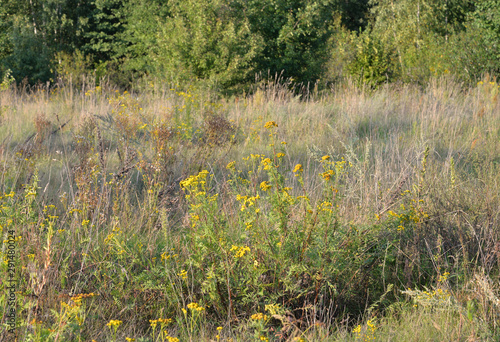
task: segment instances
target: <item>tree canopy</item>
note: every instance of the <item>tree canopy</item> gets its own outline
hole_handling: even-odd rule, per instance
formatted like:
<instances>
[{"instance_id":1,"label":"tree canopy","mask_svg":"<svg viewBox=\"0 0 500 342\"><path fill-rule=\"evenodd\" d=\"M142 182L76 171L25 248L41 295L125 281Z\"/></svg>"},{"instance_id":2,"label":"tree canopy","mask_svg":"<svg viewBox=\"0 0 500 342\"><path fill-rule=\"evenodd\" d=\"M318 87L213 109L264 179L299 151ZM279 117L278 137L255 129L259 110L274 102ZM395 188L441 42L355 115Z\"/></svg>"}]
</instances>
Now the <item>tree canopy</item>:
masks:
<instances>
[{"instance_id":1,"label":"tree canopy","mask_svg":"<svg viewBox=\"0 0 500 342\"><path fill-rule=\"evenodd\" d=\"M465 81L472 81L484 72L498 74L500 67L500 0L420 0L416 1L404 0L209 0L200 2L191 0L0 0L0 74L8 72L19 82L25 79L31 83L54 81L63 74L82 68L99 76L117 74L123 86L132 80L147 74L177 82L202 81L226 89L239 89L252 81L257 73L279 74L296 82L334 81L338 77L329 66L333 60L343 73L372 86L388 81L422 82L434 75L453 73Z\"/></svg>"}]
</instances>

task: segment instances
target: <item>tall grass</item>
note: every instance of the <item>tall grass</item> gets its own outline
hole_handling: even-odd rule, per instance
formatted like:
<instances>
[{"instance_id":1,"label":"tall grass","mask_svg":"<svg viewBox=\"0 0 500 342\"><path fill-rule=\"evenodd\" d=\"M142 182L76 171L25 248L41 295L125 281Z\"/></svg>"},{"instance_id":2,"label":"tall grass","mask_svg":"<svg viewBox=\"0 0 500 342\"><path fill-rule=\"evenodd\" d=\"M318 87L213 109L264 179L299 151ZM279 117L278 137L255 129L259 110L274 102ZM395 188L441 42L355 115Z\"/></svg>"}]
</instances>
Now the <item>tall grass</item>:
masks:
<instances>
[{"instance_id":1,"label":"tall grass","mask_svg":"<svg viewBox=\"0 0 500 342\"><path fill-rule=\"evenodd\" d=\"M54 88L18 89L11 87L0 91L0 224L2 228L2 280L8 276L7 245L10 234L16 239L17 323L15 335L2 330L1 340L52 341L88 340L105 341L133 339L137 341L300 340L494 340L499 338L500 178L500 111L497 82L487 77L475 87L466 89L449 78L435 79L423 88L408 85L383 87L375 91L359 89L348 82L321 93L313 91L300 96L281 82L259 83L250 95L226 98L195 88L182 89L148 81L134 92L122 92L104 83L84 82L81 89L62 84ZM0 310L7 312L7 297L0 297Z\"/></svg>"}]
</instances>

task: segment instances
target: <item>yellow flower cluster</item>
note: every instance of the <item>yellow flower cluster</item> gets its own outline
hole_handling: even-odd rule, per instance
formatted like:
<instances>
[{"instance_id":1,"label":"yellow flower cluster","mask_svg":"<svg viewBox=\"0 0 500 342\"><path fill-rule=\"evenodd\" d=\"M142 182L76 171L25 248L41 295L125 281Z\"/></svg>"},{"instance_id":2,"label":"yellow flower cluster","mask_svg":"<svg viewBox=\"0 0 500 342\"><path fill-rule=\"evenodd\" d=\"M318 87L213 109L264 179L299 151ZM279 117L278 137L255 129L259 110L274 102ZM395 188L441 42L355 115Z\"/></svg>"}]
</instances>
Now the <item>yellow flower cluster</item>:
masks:
<instances>
[{"instance_id":1,"label":"yellow flower cluster","mask_svg":"<svg viewBox=\"0 0 500 342\"><path fill-rule=\"evenodd\" d=\"M107 324L108 327L119 327L123 322L120 320L110 320Z\"/></svg>"},{"instance_id":2,"label":"yellow flower cluster","mask_svg":"<svg viewBox=\"0 0 500 342\"><path fill-rule=\"evenodd\" d=\"M230 252L235 252L234 257L236 258L240 258L244 256L246 252L250 252L251 249L247 246L239 246L233 245L230 250Z\"/></svg>"},{"instance_id":3,"label":"yellow flower cluster","mask_svg":"<svg viewBox=\"0 0 500 342\"><path fill-rule=\"evenodd\" d=\"M375 340L375 336L374 334L377 328L375 324L374 325L373 320L368 320L366 324L367 324L367 327L365 333L362 333L361 330L362 330L361 325L359 325L355 328L353 329L353 333L356 333L356 341L360 340L365 341L373 341Z\"/></svg>"},{"instance_id":4,"label":"yellow flower cluster","mask_svg":"<svg viewBox=\"0 0 500 342\"><path fill-rule=\"evenodd\" d=\"M206 179L209 173L207 170L203 170L196 175L193 175L182 181L180 183L181 188L188 190L193 190L198 188L198 184L204 186L206 183Z\"/></svg>"},{"instance_id":5,"label":"yellow flower cluster","mask_svg":"<svg viewBox=\"0 0 500 342\"><path fill-rule=\"evenodd\" d=\"M303 170L302 164L297 164L293 170L293 173L302 172Z\"/></svg>"},{"instance_id":6,"label":"yellow flower cluster","mask_svg":"<svg viewBox=\"0 0 500 342\"><path fill-rule=\"evenodd\" d=\"M266 191L272 187L268 181L263 181L262 183L261 181L260 188L264 191Z\"/></svg>"},{"instance_id":7,"label":"yellow flower cluster","mask_svg":"<svg viewBox=\"0 0 500 342\"><path fill-rule=\"evenodd\" d=\"M187 305L188 310L189 309L198 312L200 312L206 309L195 302L193 302Z\"/></svg>"},{"instance_id":8,"label":"yellow flower cluster","mask_svg":"<svg viewBox=\"0 0 500 342\"><path fill-rule=\"evenodd\" d=\"M172 319L168 319L158 318L160 319L153 320L149 320L150 324L153 329L155 329L158 324L162 325L163 326L167 325L172 322Z\"/></svg>"},{"instance_id":9,"label":"yellow flower cluster","mask_svg":"<svg viewBox=\"0 0 500 342\"><path fill-rule=\"evenodd\" d=\"M333 213L332 206L333 208L333 204L332 203L327 201L324 201L317 205L318 212L319 211L326 211L332 213Z\"/></svg>"},{"instance_id":10,"label":"yellow flower cluster","mask_svg":"<svg viewBox=\"0 0 500 342\"><path fill-rule=\"evenodd\" d=\"M266 129L270 129L274 127L278 127L277 123L274 121L269 121L267 122L266 122L264 126Z\"/></svg>"},{"instance_id":11,"label":"yellow flower cluster","mask_svg":"<svg viewBox=\"0 0 500 342\"><path fill-rule=\"evenodd\" d=\"M264 320L264 321L268 319L268 316L262 313L257 313L252 315L251 314L251 319L254 320L258 321L260 320Z\"/></svg>"},{"instance_id":12,"label":"yellow flower cluster","mask_svg":"<svg viewBox=\"0 0 500 342\"><path fill-rule=\"evenodd\" d=\"M181 272L177 274L177 275L181 277L183 281L184 280L187 279L187 271L183 269L182 271L181 269Z\"/></svg>"},{"instance_id":13,"label":"yellow flower cluster","mask_svg":"<svg viewBox=\"0 0 500 342\"><path fill-rule=\"evenodd\" d=\"M237 201L242 202L241 209L240 209L242 212L246 210L248 208L255 205L256 201L261 197L259 195L253 196L245 196L237 195L237 198L236 196Z\"/></svg>"},{"instance_id":14,"label":"yellow flower cluster","mask_svg":"<svg viewBox=\"0 0 500 342\"><path fill-rule=\"evenodd\" d=\"M71 297L71 299L76 305L80 305L83 298L89 298L95 296L95 294L93 293L89 293L87 294L78 294L74 296Z\"/></svg>"},{"instance_id":15,"label":"yellow flower cluster","mask_svg":"<svg viewBox=\"0 0 500 342\"><path fill-rule=\"evenodd\" d=\"M439 282L443 282L447 281L448 277L451 274L448 272L444 272L443 274L439 276L438 281Z\"/></svg>"},{"instance_id":16,"label":"yellow flower cluster","mask_svg":"<svg viewBox=\"0 0 500 342\"><path fill-rule=\"evenodd\" d=\"M323 178L325 181L329 181L331 178L335 173L333 170L328 170L320 174Z\"/></svg>"},{"instance_id":17,"label":"yellow flower cluster","mask_svg":"<svg viewBox=\"0 0 500 342\"><path fill-rule=\"evenodd\" d=\"M264 170L270 170L272 166L272 160L271 162L270 158L263 158L261 162L261 166L262 165Z\"/></svg>"}]
</instances>

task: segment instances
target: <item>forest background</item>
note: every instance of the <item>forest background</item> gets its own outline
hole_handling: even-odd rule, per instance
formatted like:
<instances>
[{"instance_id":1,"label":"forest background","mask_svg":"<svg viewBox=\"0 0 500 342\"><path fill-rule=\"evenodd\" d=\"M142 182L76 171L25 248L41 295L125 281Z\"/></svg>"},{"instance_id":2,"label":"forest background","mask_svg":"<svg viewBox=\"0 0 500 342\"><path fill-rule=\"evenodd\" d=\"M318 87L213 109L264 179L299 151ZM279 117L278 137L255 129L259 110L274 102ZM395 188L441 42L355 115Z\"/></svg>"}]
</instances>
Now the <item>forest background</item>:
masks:
<instances>
[{"instance_id":1,"label":"forest background","mask_svg":"<svg viewBox=\"0 0 500 342\"><path fill-rule=\"evenodd\" d=\"M75 83L85 74L93 73L96 78L107 77L120 87L128 88L144 75L176 83L199 82L222 91L240 91L254 81L256 74L280 75L295 82L325 85L349 76L360 82L375 86L381 83L399 81L425 83L431 77L451 73L461 81L471 82L485 72L497 73L500 69L500 2L496 0L416 0L367 0L342 1L338 0L251 0L175 1L147 0L0 0L0 76L11 76L19 83L24 80L30 84L50 82L71 76Z\"/></svg>"}]
</instances>

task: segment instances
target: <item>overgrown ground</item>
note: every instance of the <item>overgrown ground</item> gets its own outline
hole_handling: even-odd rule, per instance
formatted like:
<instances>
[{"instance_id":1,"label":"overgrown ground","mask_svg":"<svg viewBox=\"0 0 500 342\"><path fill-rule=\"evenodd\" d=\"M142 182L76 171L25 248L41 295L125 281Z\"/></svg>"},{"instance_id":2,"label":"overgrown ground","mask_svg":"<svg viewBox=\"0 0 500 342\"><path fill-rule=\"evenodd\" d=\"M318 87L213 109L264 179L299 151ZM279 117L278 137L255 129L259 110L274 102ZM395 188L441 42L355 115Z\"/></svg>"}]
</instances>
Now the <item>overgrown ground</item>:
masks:
<instances>
[{"instance_id":1,"label":"overgrown ground","mask_svg":"<svg viewBox=\"0 0 500 342\"><path fill-rule=\"evenodd\" d=\"M339 341L497 341L500 337L500 294L499 279L500 239L500 111L497 83L487 77L475 87L465 89L448 78L433 81L425 87L389 86L375 91L361 90L346 83L327 92L296 96L286 86L271 82L257 86L251 95L224 99L193 88L183 89L151 83L132 93L86 84L81 91L69 86L28 91L5 87L0 92L0 220L2 239L2 293L0 305L3 315L0 339L24 341ZM9 260L8 247L14 245L15 255L17 319L14 334L7 325Z\"/></svg>"}]
</instances>

